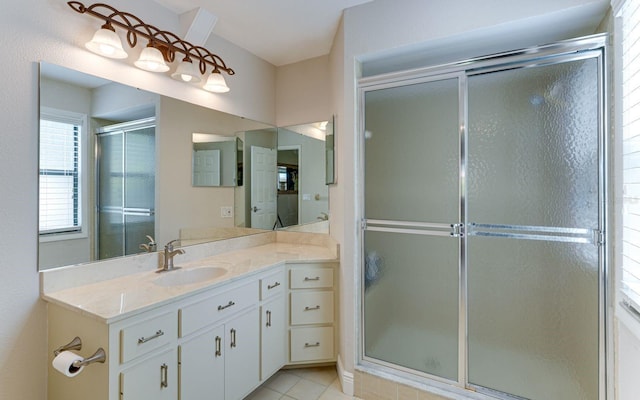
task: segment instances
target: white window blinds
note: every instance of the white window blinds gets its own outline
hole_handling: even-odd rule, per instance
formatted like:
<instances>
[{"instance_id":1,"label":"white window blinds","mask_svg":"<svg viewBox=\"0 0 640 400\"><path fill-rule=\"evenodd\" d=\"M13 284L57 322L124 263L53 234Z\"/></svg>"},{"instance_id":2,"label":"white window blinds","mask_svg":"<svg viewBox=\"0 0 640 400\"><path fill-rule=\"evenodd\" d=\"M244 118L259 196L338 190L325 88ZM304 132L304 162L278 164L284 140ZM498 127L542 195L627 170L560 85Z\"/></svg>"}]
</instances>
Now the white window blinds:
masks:
<instances>
[{"instance_id":1,"label":"white window blinds","mask_svg":"<svg viewBox=\"0 0 640 400\"><path fill-rule=\"evenodd\" d=\"M640 1L626 1L621 10L622 24L622 107L623 159L622 163L623 173L623 238L622 283L621 287L625 303L640 312Z\"/></svg>"},{"instance_id":2,"label":"white window blinds","mask_svg":"<svg viewBox=\"0 0 640 400\"><path fill-rule=\"evenodd\" d=\"M81 189L80 184L80 145L85 118L83 115L58 112L49 110L41 112L40 131L39 208L39 226L40 234L47 234L81 232L82 228L80 198Z\"/></svg>"}]
</instances>

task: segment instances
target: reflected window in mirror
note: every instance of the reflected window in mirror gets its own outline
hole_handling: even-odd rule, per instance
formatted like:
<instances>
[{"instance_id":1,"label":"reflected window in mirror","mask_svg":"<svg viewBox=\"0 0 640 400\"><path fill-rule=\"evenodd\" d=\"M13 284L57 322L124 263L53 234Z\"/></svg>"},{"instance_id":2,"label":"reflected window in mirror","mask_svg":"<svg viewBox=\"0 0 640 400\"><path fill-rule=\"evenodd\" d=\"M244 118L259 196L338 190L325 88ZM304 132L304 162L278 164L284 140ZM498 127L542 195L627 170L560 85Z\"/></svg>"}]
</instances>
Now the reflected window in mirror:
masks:
<instances>
[{"instance_id":1,"label":"reflected window in mirror","mask_svg":"<svg viewBox=\"0 0 640 400\"><path fill-rule=\"evenodd\" d=\"M83 146L87 129L87 116L83 114L49 108L42 108L40 116L39 189L39 233L41 237L51 240L66 238L73 234L82 234L84 217L82 212L85 208L82 202L84 198L85 184L82 178L86 173L81 162L86 156L83 152Z\"/></svg>"}]
</instances>

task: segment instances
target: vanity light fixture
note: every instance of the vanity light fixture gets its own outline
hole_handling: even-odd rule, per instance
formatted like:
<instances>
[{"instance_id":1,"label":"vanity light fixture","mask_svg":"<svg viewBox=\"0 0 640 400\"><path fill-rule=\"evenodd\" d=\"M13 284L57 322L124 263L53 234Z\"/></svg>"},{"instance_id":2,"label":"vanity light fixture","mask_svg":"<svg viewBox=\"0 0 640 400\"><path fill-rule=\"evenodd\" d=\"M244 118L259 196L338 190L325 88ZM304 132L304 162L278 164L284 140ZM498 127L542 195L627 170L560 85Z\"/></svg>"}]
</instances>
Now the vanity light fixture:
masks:
<instances>
[{"instance_id":1,"label":"vanity light fixture","mask_svg":"<svg viewBox=\"0 0 640 400\"><path fill-rule=\"evenodd\" d=\"M175 72L171 75L173 79L180 80L186 82L195 83L199 82L201 79L199 72L191 60L186 56L178 66Z\"/></svg>"},{"instance_id":2,"label":"vanity light fixture","mask_svg":"<svg viewBox=\"0 0 640 400\"><path fill-rule=\"evenodd\" d=\"M208 91L216 93L225 93L230 90L226 83L225 79L219 71L213 71L210 75L207 80L203 88Z\"/></svg>"},{"instance_id":3,"label":"vanity light fixture","mask_svg":"<svg viewBox=\"0 0 640 400\"><path fill-rule=\"evenodd\" d=\"M116 32L115 27L122 29L126 32L127 43L132 48L136 47L139 37L149 40L148 45L142 51L138 60L133 63L136 67L153 72L167 72L172 68L168 65L174 62L178 53L180 61L171 77L184 82L195 83L200 82L205 74L212 71L204 86L205 90L220 93L224 93L230 90L221 72L234 75L235 71L227 66L220 56L212 53L203 47L194 45L181 39L176 35L147 24L133 14L122 12L108 5L101 3L96 3L87 7L83 3L76 1L70 1L66 3L75 11L82 14L87 14L105 21L104 25L96 32L91 41L86 44L86 48L95 53L109 58L127 58L127 54L123 48L120 38Z\"/></svg>"},{"instance_id":4,"label":"vanity light fixture","mask_svg":"<svg viewBox=\"0 0 640 400\"><path fill-rule=\"evenodd\" d=\"M157 48L150 42L142 51L137 61L133 62L135 66L141 69L152 72L167 72L170 68L165 62L164 57L161 51Z\"/></svg>"},{"instance_id":5,"label":"vanity light fixture","mask_svg":"<svg viewBox=\"0 0 640 400\"><path fill-rule=\"evenodd\" d=\"M109 58L122 59L127 58L127 54L123 49L121 40L110 23L105 23L94 35L91 41L86 43L85 47L95 53Z\"/></svg>"}]
</instances>

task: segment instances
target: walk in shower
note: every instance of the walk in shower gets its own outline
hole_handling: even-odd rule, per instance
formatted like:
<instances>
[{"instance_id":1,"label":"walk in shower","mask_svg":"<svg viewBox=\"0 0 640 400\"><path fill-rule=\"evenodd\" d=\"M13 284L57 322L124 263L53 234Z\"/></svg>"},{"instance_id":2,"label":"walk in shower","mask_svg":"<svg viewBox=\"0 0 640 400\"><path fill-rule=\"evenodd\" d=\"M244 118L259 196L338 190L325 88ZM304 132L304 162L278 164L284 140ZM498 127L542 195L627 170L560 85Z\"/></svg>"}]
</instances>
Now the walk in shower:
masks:
<instances>
[{"instance_id":1,"label":"walk in shower","mask_svg":"<svg viewBox=\"0 0 640 400\"><path fill-rule=\"evenodd\" d=\"M418 381L449 385L497 397L552 400L605 399L606 269L606 142L604 46L606 36L600 35L443 66L361 79L360 83L362 192L360 365L370 369L384 371Z\"/></svg>"}]
</instances>

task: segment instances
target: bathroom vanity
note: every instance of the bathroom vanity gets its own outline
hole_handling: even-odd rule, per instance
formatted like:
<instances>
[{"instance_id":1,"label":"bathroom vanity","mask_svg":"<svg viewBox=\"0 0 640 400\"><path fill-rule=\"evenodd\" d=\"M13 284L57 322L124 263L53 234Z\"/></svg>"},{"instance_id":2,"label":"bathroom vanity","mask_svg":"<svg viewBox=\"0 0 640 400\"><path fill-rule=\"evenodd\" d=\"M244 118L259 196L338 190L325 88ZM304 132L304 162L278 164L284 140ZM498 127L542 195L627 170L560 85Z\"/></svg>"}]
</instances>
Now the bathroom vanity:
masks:
<instances>
[{"instance_id":1,"label":"bathroom vanity","mask_svg":"<svg viewBox=\"0 0 640 400\"><path fill-rule=\"evenodd\" d=\"M105 364L91 364L71 379L49 367L48 394L51 400L95 399L100 400L167 399L203 399L203 394L212 399L241 399L285 365L335 362L337 346L337 304L336 289L337 247L327 235L271 232L250 237L188 247L185 254L176 256L177 270L156 274L154 264L157 254L142 255L128 267L116 266L111 273L97 272L101 266L94 264L41 272L42 298L48 302L48 343L50 362L56 348L79 335L84 347L76 352L85 357L101 346L107 353Z\"/></svg>"}]
</instances>

